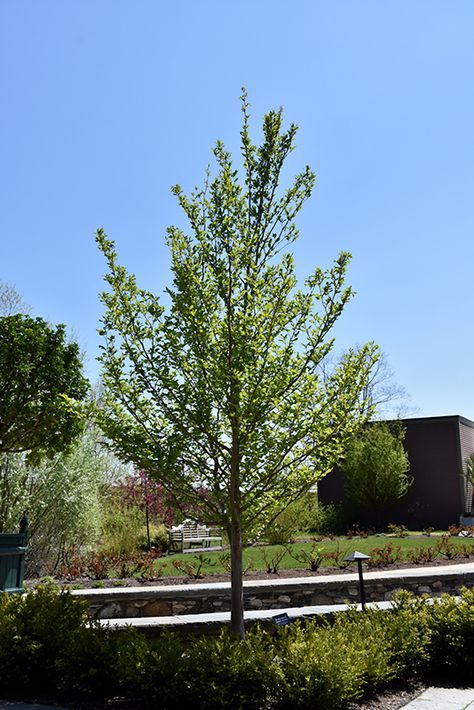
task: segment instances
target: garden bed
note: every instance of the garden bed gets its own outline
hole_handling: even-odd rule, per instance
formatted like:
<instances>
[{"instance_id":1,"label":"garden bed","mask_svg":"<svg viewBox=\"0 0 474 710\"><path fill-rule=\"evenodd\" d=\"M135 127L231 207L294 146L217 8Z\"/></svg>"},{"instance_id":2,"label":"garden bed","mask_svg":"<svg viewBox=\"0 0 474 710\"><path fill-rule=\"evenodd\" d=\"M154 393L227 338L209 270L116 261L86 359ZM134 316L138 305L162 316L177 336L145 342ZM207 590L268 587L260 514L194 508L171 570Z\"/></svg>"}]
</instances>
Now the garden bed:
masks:
<instances>
[{"instance_id":1,"label":"garden bed","mask_svg":"<svg viewBox=\"0 0 474 710\"><path fill-rule=\"evenodd\" d=\"M28 589L34 588L39 584L53 582L61 587L72 588L89 588L135 586L158 586L219 583L230 582L230 573L205 573L202 577L195 578L191 576L167 576L150 579L142 579L131 577L123 579L111 578L96 580L89 578L79 578L71 580L56 580L52 578L32 579L25 580L25 584ZM259 571L249 571L244 576L244 581L286 579L302 577L319 577L329 575L339 575L357 571L356 565L351 565L345 568L325 566L321 568L316 572L301 568L281 569L276 573L269 573L263 570ZM430 562L417 564L411 564L407 562L401 562L383 566L384 570L422 569L429 567L458 565L464 563L468 564L470 560L457 558L452 560L438 558ZM367 568L366 572L376 570Z\"/></svg>"}]
</instances>

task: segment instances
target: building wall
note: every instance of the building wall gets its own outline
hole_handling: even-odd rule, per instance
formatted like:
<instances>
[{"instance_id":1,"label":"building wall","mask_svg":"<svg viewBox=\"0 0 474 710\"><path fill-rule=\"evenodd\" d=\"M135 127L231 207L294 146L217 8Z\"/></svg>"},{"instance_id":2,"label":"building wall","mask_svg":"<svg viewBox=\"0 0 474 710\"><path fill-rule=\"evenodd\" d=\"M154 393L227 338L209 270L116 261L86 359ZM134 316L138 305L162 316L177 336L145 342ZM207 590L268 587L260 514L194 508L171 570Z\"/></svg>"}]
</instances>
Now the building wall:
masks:
<instances>
[{"instance_id":1,"label":"building wall","mask_svg":"<svg viewBox=\"0 0 474 710\"><path fill-rule=\"evenodd\" d=\"M473 423L462 418L460 420L460 437L461 461L462 469L466 470L466 460L471 456L474 451L474 428ZM463 478L460 483L462 494L464 512L465 511L471 510L473 495L473 486Z\"/></svg>"},{"instance_id":2,"label":"building wall","mask_svg":"<svg viewBox=\"0 0 474 710\"><path fill-rule=\"evenodd\" d=\"M458 522L459 516L464 510L463 482L460 476L462 461L474 452L474 423L459 416L407 419L403 421L406 430L405 445L410 463L410 474L414 479L411 488L400 504L393 506L386 511L386 522L401 523L413 528L422 529L429 526L446 529L448 525ZM320 482L318 486L319 499L322 503L339 502L343 499L344 482L342 473L338 470L333 472ZM360 523L367 522L368 518L363 511L359 511Z\"/></svg>"}]
</instances>

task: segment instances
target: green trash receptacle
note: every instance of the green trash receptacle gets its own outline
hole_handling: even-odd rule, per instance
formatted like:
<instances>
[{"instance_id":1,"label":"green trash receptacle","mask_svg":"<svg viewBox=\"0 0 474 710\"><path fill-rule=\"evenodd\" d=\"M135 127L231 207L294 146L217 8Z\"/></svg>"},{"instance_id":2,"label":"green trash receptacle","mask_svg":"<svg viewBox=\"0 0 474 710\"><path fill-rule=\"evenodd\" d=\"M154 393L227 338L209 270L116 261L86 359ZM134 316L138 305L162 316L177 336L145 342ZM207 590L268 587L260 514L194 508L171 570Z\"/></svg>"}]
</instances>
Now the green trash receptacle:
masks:
<instances>
[{"instance_id":1,"label":"green trash receptacle","mask_svg":"<svg viewBox=\"0 0 474 710\"><path fill-rule=\"evenodd\" d=\"M9 593L19 593L23 592L24 563L24 558L27 547L28 525L28 519L25 514L20 523L20 528L19 533L8 533L0 534L0 590Z\"/></svg>"}]
</instances>

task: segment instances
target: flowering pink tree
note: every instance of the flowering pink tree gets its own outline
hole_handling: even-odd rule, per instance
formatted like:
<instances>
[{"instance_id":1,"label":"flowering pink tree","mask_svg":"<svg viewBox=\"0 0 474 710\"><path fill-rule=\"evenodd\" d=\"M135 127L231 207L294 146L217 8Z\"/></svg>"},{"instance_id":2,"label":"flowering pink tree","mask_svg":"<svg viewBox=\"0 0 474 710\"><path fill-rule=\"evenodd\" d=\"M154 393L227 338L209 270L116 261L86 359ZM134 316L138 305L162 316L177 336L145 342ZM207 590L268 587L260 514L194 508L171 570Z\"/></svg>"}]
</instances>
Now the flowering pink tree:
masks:
<instances>
[{"instance_id":1,"label":"flowering pink tree","mask_svg":"<svg viewBox=\"0 0 474 710\"><path fill-rule=\"evenodd\" d=\"M151 549L150 524L150 519L157 518L167 525L172 525L174 518L174 511L166 499L164 487L160 484L150 479L145 471L137 471L127 477L121 488L122 499L125 504L131 506L136 507L145 512L146 523L147 541L148 548Z\"/></svg>"}]
</instances>

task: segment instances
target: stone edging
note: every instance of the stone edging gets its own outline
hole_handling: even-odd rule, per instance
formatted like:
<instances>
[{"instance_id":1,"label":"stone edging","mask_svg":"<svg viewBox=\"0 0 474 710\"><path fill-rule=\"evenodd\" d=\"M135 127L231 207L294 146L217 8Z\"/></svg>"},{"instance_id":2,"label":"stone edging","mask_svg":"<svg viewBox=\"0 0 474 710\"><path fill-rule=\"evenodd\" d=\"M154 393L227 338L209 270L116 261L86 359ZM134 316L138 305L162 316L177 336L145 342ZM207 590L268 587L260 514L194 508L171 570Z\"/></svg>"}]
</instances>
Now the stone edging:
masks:
<instances>
[{"instance_id":1,"label":"stone edging","mask_svg":"<svg viewBox=\"0 0 474 710\"><path fill-rule=\"evenodd\" d=\"M127 619L149 617L170 617L193 614L212 614L230 611L230 583L219 583L76 590L70 592L75 596L87 599L93 616L100 619ZM267 580L249 580L244 582L244 606L247 611L270 611L285 608L294 608L337 605L359 601L358 576L354 572L337 575L325 575L299 578ZM377 602L390 600L397 589L407 589L415 594L427 594L434 598L445 592L455 595L462 586L474 586L474 562L456 565L397 570L365 572L364 577L367 602Z\"/></svg>"}]
</instances>

